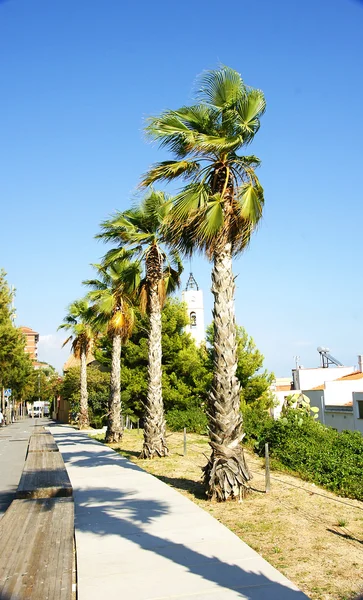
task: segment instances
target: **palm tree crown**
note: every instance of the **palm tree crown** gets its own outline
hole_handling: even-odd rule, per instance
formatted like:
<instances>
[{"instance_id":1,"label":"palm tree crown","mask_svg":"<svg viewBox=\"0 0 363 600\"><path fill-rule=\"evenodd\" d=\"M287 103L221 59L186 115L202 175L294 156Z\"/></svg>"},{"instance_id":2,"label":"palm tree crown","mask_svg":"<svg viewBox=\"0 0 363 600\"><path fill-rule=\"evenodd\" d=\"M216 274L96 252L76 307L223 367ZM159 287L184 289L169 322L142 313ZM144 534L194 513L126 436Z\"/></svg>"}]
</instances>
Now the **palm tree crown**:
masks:
<instances>
[{"instance_id":1,"label":"palm tree crown","mask_svg":"<svg viewBox=\"0 0 363 600\"><path fill-rule=\"evenodd\" d=\"M140 267L138 263L130 261L130 254L123 249L118 253L118 257L111 262L110 260L106 263L93 265L98 272L100 278L87 280L82 283L93 289L86 295L93 304L93 323L102 330L105 329L111 336L115 333L121 335L122 342L126 341L132 332L134 321L134 314L133 307L136 295L140 285Z\"/></svg>"},{"instance_id":2,"label":"palm tree crown","mask_svg":"<svg viewBox=\"0 0 363 600\"><path fill-rule=\"evenodd\" d=\"M242 251L248 243L253 230L262 216L263 190L254 171L261 161L253 155L243 156L237 154L238 150L251 142L260 125L260 118L265 109L265 100L262 91L246 86L238 73L226 66L216 71L210 71L202 76L200 89L197 98L199 103L192 106L163 112L160 116L149 118L146 130L149 137L172 151L176 159L157 163L144 176L142 184L149 185L159 180L169 181L181 177L188 183L174 199L173 208L169 211L168 228L169 237L183 250L190 253L194 247L206 250L210 256L228 240L232 246L232 255Z\"/></svg>"},{"instance_id":3,"label":"palm tree crown","mask_svg":"<svg viewBox=\"0 0 363 600\"><path fill-rule=\"evenodd\" d=\"M145 277L140 283L141 309L149 310L149 287L157 283L161 305L163 305L167 295L173 293L180 283L180 275L182 271L182 265L178 253L172 250L168 252L165 243L165 236L163 230L163 225L172 206L170 200L163 192L151 189L140 204L132 209L122 212L117 212L112 219L101 224L102 233L95 237L108 241L117 242L119 246L106 253L105 264L111 263L125 252L124 247L127 246L139 259L145 263Z\"/></svg>"},{"instance_id":4,"label":"palm tree crown","mask_svg":"<svg viewBox=\"0 0 363 600\"><path fill-rule=\"evenodd\" d=\"M72 352L76 358L80 358L81 352L84 351L87 355L92 348L94 337L94 332L91 324L92 314L89 302L85 299L81 299L75 301L68 306L68 314L64 317L63 322L57 329L65 329L72 332L62 345L62 348L70 342L72 342Z\"/></svg>"}]
</instances>

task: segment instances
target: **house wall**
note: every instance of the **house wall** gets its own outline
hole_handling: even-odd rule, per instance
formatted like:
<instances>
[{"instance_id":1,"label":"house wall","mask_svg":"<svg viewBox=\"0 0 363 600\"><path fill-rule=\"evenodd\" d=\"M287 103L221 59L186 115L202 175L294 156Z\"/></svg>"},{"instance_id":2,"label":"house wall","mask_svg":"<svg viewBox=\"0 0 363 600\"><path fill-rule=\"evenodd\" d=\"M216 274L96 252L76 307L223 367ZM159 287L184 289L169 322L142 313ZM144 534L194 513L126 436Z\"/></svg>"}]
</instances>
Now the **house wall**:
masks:
<instances>
[{"instance_id":1,"label":"house wall","mask_svg":"<svg viewBox=\"0 0 363 600\"><path fill-rule=\"evenodd\" d=\"M363 392L354 392L353 395L353 409L355 424L355 430L360 431L363 435L363 419L359 418L358 403L359 402L363 402Z\"/></svg>"},{"instance_id":2,"label":"house wall","mask_svg":"<svg viewBox=\"0 0 363 600\"><path fill-rule=\"evenodd\" d=\"M351 374L355 372L354 366L350 367L337 367L304 369L294 369L292 370L295 389L309 390L324 383L324 382L338 379L343 376Z\"/></svg>"},{"instance_id":3,"label":"house wall","mask_svg":"<svg viewBox=\"0 0 363 600\"><path fill-rule=\"evenodd\" d=\"M26 339L25 348L25 352L29 354L32 360L37 360L37 344L39 340L39 333L35 332L29 328L25 327L19 327L20 331L24 334Z\"/></svg>"},{"instance_id":4,"label":"house wall","mask_svg":"<svg viewBox=\"0 0 363 600\"><path fill-rule=\"evenodd\" d=\"M325 405L345 405L353 401L353 392L363 392L363 377L362 379L339 381L333 381L325 383L325 389L324 393Z\"/></svg>"},{"instance_id":5,"label":"house wall","mask_svg":"<svg viewBox=\"0 0 363 600\"><path fill-rule=\"evenodd\" d=\"M336 429L340 432L344 430L348 430L355 431L355 421L353 411L347 412L341 412L329 410L325 410L325 425L332 427Z\"/></svg>"},{"instance_id":6,"label":"house wall","mask_svg":"<svg viewBox=\"0 0 363 600\"><path fill-rule=\"evenodd\" d=\"M345 430L358 431L363 434L363 419L359 419L358 401L363 401L363 390L359 392L355 391L353 393L352 388L359 386L361 389L363 385L363 380L335 382L336 386L331 385L330 395L326 395L327 390L310 390L304 391L304 394L309 397L311 405L319 408L318 418L321 423L341 431ZM331 401L338 398L343 399L334 404ZM352 402L352 407L343 405ZM347 385L347 390L341 389ZM329 403L326 398L330 398ZM336 410L333 409L336 405Z\"/></svg>"},{"instance_id":7,"label":"house wall","mask_svg":"<svg viewBox=\"0 0 363 600\"><path fill-rule=\"evenodd\" d=\"M318 417L321 422L325 425L324 410L324 390L306 390L302 393L309 398L311 407L317 407L319 410Z\"/></svg>"}]
</instances>

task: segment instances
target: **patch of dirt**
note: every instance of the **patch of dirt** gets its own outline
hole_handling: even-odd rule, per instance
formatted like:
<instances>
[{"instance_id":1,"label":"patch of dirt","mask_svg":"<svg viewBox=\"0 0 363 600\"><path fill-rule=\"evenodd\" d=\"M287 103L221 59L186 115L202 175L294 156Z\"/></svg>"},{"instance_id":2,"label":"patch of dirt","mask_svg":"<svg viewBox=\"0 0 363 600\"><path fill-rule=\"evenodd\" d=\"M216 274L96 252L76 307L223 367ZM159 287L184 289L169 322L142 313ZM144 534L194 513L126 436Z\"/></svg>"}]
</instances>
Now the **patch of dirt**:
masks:
<instances>
[{"instance_id":1,"label":"patch of dirt","mask_svg":"<svg viewBox=\"0 0 363 600\"><path fill-rule=\"evenodd\" d=\"M271 491L266 495L265 488L264 461L255 455L247 452L248 464L254 477L251 483L252 491L242 503L235 502L219 503L209 501L205 496L201 480L201 467L205 465L210 452L207 437L194 434L187 434L187 455L183 457L183 433L173 433L168 436L169 456L163 459L143 460L138 459L143 439L141 431L125 431L122 443L110 445L147 471L178 490L211 514L235 533L301 589L313 600L350 600L363 589L363 502L339 497L312 484L295 477L276 471L271 471Z\"/></svg>"}]
</instances>

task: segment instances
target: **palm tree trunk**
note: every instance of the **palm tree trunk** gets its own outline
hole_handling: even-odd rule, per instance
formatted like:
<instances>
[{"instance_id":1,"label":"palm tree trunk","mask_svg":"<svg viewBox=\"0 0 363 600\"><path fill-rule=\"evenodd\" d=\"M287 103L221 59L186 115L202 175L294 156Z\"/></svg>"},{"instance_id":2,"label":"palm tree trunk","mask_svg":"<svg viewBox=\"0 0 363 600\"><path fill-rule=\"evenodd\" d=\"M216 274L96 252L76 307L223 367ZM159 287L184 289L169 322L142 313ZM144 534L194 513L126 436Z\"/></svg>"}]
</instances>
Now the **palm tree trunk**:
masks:
<instances>
[{"instance_id":1,"label":"palm tree trunk","mask_svg":"<svg viewBox=\"0 0 363 600\"><path fill-rule=\"evenodd\" d=\"M165 438L165 424L162 394L162 354L161 335L162 331L161 316L161 307L158 286L158 282L154 282L150 287L149 309L150 321L149 343L148 372L149 377L147 401L144 423L144 440L143 449L141 455L142 458L152 458L156 455L160 457L168 455L168 450Z\"/></svg>"},{"instance_id":2,"label":"palm tree trunk","mask_svg":"<svg viewBox=\"0 0 363 600\"><path fill-rule=\"evenodd\" d=\"M242 419L240 409L240 385L236 376L237 362L237 353L234 296L235 285L232 269L232 260L231 245L228 241L224 246L223 251L215 252L212 276L212 292L214 296L214 375L212 387L209 399L209 430L212 453L208 463L204 469L204 480L207 487L207 494L210 498L224 501L230 498L241 498L248 489L248 482L251 478L244 456L241 441L243 437L242 430Z\"/></svg>"},{"instance_id":3,"label":"palm tree trunk","mask_svg":"<svg viewBox=\"0 0 363 600\"><path fill-rule=\"evenodd\" d=\"M85 429L89 428L89 422L88 401L87 378L87 373L86 350L82 348L80 355L81 368L80 373L80 402L79 425L79 429Z\"/></svg>"},{"instance_id":4,"label":"palm tree trunk","mask_svg":"<svg viewBox=\"0 0 363 600\"><path fill-rule=\"evenodd\" d=\"M111 364L110 387L110 391L108 413L108 419L106 435L106 442L111 443L119 442L123 436L121 421L121 402L120 379L121 340L121 335L117 333L113 335L112 342L112 355Z\"/></svg>"}]
</instances>

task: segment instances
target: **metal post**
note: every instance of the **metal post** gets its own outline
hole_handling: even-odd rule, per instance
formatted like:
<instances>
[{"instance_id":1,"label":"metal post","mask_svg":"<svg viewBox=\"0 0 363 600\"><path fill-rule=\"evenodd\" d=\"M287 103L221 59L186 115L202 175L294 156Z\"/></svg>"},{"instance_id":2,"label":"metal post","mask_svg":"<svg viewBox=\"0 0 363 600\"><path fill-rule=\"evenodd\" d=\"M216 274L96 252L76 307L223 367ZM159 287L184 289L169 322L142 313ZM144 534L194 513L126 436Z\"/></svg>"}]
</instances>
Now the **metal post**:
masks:
<instances>
[{"instance_id":1,"label":"metal post","mask_svg":"<svg viewBox=\"0 0 363 600\"><path fill-rule=\"evenodd\" d=\"M188 455L187 454L187 442L186 433L186 429L185 427L183 432L184 442L184 456Z\"/></svg>"},{"instance_id":2,"label":"metal post","mask_svg":"<svg viewBox=\"0 0 363 600\"><path fill-rule=\"evenodd\" d=\"M265 491L267 494L270 490L270 469L269 456L269 452L268 443L265 443Z\"/></svg>"}]
</instances>

